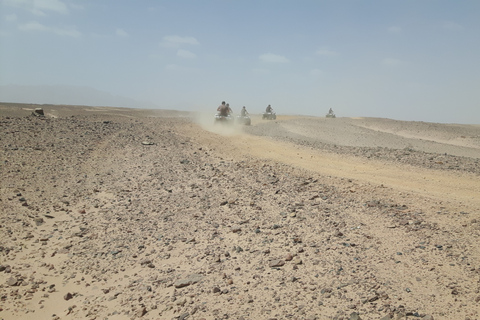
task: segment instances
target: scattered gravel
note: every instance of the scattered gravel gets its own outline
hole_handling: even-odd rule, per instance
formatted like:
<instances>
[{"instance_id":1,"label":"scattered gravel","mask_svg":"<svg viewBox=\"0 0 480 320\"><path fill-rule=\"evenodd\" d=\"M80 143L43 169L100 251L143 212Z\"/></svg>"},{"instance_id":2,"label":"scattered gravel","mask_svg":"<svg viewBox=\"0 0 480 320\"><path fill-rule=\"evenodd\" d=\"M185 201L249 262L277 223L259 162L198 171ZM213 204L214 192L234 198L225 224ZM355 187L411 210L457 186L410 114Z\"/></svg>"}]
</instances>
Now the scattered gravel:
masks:
<instances>
[{"instance_id":1,"label":"scattered gravel","mask_svg":"<svg viewBox=\"0 0 480 320\"><path fill-rule=\"evenodd\" d=\"M0 116L1 179L0 198L0 318L43 319L343 319L475 319L479 317L480 286L479 211L453 211L437 201L417 195L359 181L324 176L278 162L249 157L227 158L207 141L227 138L198 128L183 114L125 109L43 106L45 116L33 116L19 105L2 107L9 110L8 116ZM336 146L292 131L300 131L316 120L285 120L285 124L272 122L245 128L251 133L363 158L376 157L386 161L402 161L415 166L458 171L478 175L478 158L390 148L386 146ZM185 135L189 130L196 130L196 137Z\"/></svg>"}]
</instances>

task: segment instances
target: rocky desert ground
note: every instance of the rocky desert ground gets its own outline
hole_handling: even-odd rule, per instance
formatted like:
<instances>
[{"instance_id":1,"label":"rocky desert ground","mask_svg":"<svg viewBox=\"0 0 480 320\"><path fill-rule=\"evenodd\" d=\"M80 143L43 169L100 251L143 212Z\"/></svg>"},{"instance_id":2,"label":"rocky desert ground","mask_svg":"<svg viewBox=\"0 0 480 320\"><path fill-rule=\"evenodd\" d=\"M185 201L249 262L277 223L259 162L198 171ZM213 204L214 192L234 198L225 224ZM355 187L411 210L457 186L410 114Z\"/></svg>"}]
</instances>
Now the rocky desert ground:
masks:
<instances>
[{"instance_id":1,"label":"rocky desert ground","mask_svg":"<svg viewBox=\"0 0 480 320\"><path fill-rule=\"evenodd\" d=\"M0 319L337 319L480 319L480 126L399 121L369 118L322 118L279 115L275 122L252 116L252 126L214 126L212 114L156 110L0 103ZM32 115L35 108L43 108L44 116Z\"/></svg>"}]
</instances>

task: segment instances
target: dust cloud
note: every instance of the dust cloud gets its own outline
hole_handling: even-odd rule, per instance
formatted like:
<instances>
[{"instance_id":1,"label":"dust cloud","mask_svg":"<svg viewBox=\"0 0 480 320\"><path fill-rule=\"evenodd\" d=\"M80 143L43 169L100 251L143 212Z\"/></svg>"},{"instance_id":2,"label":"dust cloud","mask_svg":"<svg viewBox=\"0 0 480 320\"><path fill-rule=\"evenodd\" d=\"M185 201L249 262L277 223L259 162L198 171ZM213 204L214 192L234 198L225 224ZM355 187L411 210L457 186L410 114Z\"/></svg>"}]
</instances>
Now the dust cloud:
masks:
<instances>
[{"instance_id":1,"label":"dust cloud","mask_svg":"<svg viewBox=\"0 0 480 320\"><path fill-rule=\"evenodd\" d=\"M222 123L215 123L215 118L214 120L215 113L203 112L198 112L194 114L194 121L204 129L210 132L224 136L235 136L243 134L242 125L234 123L228 123L230 124Z\"/></svg>"}]
</instances>

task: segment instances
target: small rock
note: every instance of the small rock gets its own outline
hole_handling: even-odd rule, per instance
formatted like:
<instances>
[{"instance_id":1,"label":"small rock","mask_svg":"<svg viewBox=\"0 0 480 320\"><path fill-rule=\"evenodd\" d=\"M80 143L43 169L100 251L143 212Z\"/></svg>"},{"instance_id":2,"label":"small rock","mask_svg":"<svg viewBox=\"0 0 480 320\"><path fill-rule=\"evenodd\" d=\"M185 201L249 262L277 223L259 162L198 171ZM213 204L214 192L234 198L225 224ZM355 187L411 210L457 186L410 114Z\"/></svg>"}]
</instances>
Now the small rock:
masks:
<instances>
[{"instance_id":1,"label":"small rock","mask_svg":"<svg viewBox=\"0 0 480 320\"><path fill-rule=\"evenodd\" d=\"M138 311L137 309L136 316L139 317L143 317L147 312L146 307L141 307Z\"/></svg>"},{"instance_id":2,"label":"small rock","mask_svg":"<svg viewBox=\"0 0 480 320\"><path fill-rule=\"evenodd\" d=\"M272 267L279 267L284 266L285 262L284 260L278 259L274 259L276 260L272 260L269 262L269 266Z\"/></svg>"},{"instance_id":3,"label":"small rock","mask_svg":"<svg viewBox=\"0 0 480 320\"><path fill-rule=\"evenodd\" d=\"M152 261L148 259L144 259L146 260L143 260L139 263L142 265L148 265L152 263Z\"/></svg>"},{"instance_id":4,"label":"small rock","mask_svg":"<svg viewBox=\"0 0 480 320\"><path fill-rule=\"evenodd\" d=\"M241 231L241 227L237 225L238 226L233 226L231 229L231 230L233 233L237 233Z\"/></svg>"},{"instance_id":5,"label":"small rock","mask_svg":"<svg viewBox=\"0 0 480 320\"><path fill-rule=\"evenodd\" d=\"M174 285L176 289L177 288L182 288L190 285L191 283L189 279L180 279L176 281Z\"/></svg>"},{"instance_id":6,"label":"small rock","mask_svg":"<svg viewBox=\"0 0 480 320\"><path fill-rule=\"evenodd\" d=\"M189 315L189 313L182 313L184 314L180 315L178 319L181 320L187 319L187 318ZM193 310L192 313L193 315Z\"/></svg>"},{"instance_id":7,"label":"small rock","mask_svg":"<svg viewBox=\"0 0 480 320\"><path fill-rule=\"evenodd\" d=\"M358 313L354 312L353 311L350 315L349 320L361 320L361 318Z\"/></svg>"},{"instance_id":8,"label":"small rock","mask_svg":"<svg viewBox=\"0 0 480 320\"><path fill-rule=\"evenodd\" d=\"M44 115L44 110L41 108L35 108L33 113L32 114L36 116L44 116L45 114Z\"/></svg>"},{"instance_id":9,"label":"small rock","mask_svg":"<svg viewBox=\"0 0 480 320\"><path fill-rule=\"evenodd\" d=\"M64 295L64 300L68 300L67 301L73 298L73 295L70 293L68 293Z\"/></svg>"},{"instance_id":10,"label":"small rock","mask_svg":"<svg viewBox=\"0 0 480 320\"><path fill-rule=\"evenodd\" d=\"M9 286L14 286L18 285L18 280L14 277L10 277L9 279L8 277L6 284Z\"/></svg>"},{"instance_id":11,"label":"small rock","mask_svg":"<svg viewBox=\"0 0 480 320\"><path fill-rule=\"evenodd\" d=\"M199 282L203 279L203 275L199 274L192 274L185 279L181 279L176 281L174 285L176 289L177 288L182 288Z\"/></svg>"},{"instance_id":12,"label":"small rock","mask_svg":"<svg viewBox=\"0 0 480 320\"><path fill-rule=\"evenodd\" d=\"M35 224L38 226L42 225L45 221L44 220L43 218L39 217L38 217L34 219Z\"/></svg>"}]
</instances>

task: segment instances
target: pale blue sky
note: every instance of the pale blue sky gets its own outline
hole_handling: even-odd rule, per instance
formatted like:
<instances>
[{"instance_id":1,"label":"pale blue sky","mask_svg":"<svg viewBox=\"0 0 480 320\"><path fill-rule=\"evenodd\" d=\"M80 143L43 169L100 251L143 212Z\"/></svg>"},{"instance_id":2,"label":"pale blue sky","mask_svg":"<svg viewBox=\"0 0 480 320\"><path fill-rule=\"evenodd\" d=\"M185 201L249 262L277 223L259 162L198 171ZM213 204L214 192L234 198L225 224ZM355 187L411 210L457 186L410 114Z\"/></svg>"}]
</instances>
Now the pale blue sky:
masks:
<instances>
[{"instance_id":1,"label":"pale blue sky","mask_svg":"<svg viewBox=\"0 0 480 320\"><path fill-rule=\"evenodd\" d=\"M278 113L324 116L331 106L338 116L362 116L437 122L480 123L480 1L390 0L275 1L181 0L170 1L82 0L0 0L0 85L58 85L85 86L130 98L152 102L166 109L196 110L215 109L222 100L228 101L236 112L244 104L251 113L260 112L270 103Z\"/></svg>"}]
</instances>

